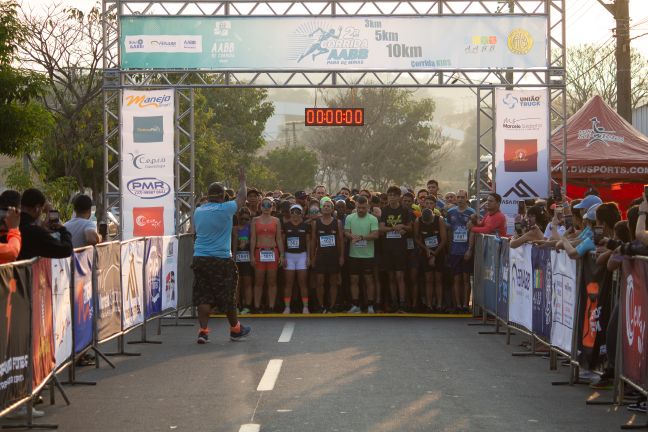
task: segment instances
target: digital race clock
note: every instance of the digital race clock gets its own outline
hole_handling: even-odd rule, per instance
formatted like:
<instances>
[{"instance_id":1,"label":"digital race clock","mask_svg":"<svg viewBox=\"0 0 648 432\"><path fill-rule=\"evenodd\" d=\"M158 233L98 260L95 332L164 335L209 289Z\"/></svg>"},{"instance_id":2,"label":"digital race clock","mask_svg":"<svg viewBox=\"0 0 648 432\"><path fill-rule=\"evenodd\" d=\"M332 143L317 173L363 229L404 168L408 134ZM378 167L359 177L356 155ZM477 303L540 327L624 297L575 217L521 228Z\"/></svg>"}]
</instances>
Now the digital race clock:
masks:
<instances>
[{"instance_id":1,"label":"digital race clock","mask_svg":"<svg viewBox=\"0 0 648 432\"><path fill-rule=\"evenodd\" d=\"M364 126L364 108L305 108L305 126Z\"/></svg>"}]
</instances>

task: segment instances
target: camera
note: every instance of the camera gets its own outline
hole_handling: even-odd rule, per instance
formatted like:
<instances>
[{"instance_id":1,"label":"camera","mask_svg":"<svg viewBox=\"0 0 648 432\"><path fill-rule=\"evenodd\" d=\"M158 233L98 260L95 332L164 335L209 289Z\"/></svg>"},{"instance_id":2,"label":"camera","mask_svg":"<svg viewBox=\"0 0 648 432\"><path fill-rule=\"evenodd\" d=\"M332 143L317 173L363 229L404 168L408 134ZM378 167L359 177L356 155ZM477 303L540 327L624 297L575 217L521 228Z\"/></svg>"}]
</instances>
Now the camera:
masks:
<instances>
[{"instance_id":1,"label":"camera","mask_svg":"<svg viewBox=\"0 0 648 432\"><path fill-rule=\"evenodd\" d=\"M643 243L636 241L632 241L634 242L626 243L622 244L620 251L622 255L631 256L640 255L644 256L648 256L648 248Z\"/></svg>"},{"instance_id":2,"label":"camera","mask_svg":"<svg viewBox=\"0 0 648 432\"><path fill-rule=\"evenodd\" d=\"M617 240L611 239L609 239L605 246L606 246L606 248L610 250L614 250L618 248L621 244L622 246L622 242Z\"/></svg>"},{"instance_id":3,"label":"camera","mask_svg":"<svg viewBox=\"0 0 648 432\"><path fill-rule=\"evenodd\" d=\"M59 214L58 210L50 210L48 214L48 220L50 225L59 223Z\"/></svg>"},{"instance_id":4,"label":"camera","mask_svg":"<svg viewBox=\"0 0 648 432\"><path fill-rule=\"evenodd\" d=\"M564 218L565 223L565 227L567 230L571 230L569 229L573 228L573 215L565 215Z\"/></svg>"}]
</instances>

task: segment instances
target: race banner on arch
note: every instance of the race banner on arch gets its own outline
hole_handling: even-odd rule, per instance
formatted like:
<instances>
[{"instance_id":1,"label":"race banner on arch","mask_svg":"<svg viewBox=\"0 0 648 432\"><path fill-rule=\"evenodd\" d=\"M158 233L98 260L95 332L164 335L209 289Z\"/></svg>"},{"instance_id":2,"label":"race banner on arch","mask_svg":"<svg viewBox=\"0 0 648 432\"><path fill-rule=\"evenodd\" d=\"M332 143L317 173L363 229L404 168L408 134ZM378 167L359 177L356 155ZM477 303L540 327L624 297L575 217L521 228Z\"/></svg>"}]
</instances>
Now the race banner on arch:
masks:
<instances>
[{"instance_id":1,"label":"race banner on arch","mask_svg":"<svg viewBox=\"0 0 648 432\"><path fill-rule=\"evenodd\" d=\"M174 166L174 90L140 91L124 90L122 103L121 148L121 177L122 219L123 223L122 240L143 236L175 235L175 191Z\"/></svg>"},{"instance_id":2,"label":"race banner on arch","mask_svg":"<svg viewBox=\"0 0 648 432\"><path fill-rule=\"evenodd\" d=\"M495 108L496 128L495 163L496 171L495 180L496 192L502 196L501 210L507 216L507 232L512 235L519 201L539 197L548 197L550 177L548 140L549 142L549 108L546 90L515 90L495 89Z\"/></svg>"}]
</instances>

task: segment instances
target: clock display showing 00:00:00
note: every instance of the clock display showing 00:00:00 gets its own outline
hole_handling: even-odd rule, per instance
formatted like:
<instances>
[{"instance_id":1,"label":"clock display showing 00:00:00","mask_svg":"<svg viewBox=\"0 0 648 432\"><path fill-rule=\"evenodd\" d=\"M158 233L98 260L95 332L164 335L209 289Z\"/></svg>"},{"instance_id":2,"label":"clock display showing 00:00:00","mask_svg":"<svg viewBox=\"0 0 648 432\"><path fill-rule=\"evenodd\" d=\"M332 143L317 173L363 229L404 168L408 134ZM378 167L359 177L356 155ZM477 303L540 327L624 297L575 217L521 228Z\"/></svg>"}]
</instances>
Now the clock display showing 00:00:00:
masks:
<instances>
[{"instance_id":1,"label":"clock display showing 00:00:00","mask_svg":"<svg viewBox=\"0 0 648 432\"><path fill-rule=\"evenodd\" d=\"M364 108L305 108L305 126L364 126Z\"/></svg>"}]
</instances>

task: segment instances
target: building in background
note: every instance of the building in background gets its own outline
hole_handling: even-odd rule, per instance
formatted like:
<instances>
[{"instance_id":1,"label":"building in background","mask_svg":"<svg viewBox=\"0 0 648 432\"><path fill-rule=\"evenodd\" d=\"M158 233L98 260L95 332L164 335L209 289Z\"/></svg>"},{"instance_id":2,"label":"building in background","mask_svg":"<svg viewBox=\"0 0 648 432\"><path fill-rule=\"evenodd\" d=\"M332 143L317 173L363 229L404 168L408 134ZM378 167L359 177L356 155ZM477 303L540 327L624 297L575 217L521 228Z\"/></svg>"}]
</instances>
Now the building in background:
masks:
<instances>
[{"instance_id":1,"label":"building in background","mask_svg":"<svg viewBox=\"0 0 648 432\"><path fill-rule=\"evenodd\" d=\"M634 109L632 113L632 125L644 135L648 136L648 104L644 105L644 106Z\"/></svg>"}]
</instances>

